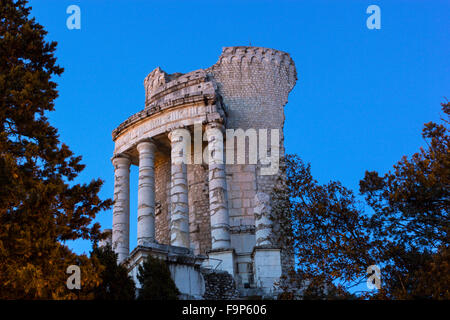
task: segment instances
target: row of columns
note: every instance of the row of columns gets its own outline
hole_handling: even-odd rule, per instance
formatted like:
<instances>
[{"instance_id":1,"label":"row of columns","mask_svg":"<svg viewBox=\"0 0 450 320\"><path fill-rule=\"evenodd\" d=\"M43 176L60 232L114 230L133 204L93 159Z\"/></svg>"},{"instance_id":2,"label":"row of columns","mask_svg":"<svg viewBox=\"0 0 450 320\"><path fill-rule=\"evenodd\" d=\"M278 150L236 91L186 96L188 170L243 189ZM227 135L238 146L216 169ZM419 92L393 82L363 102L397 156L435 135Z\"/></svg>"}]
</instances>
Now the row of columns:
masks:
<instances>
[{"instance_id":1,"label":"row of columns","mask_svg":"<svg viewBox=\"0 0 450 320\"><path fill-rule=\"evenodd\" d=\"M212 123L207 125L206 132L207 136L209 153L208 162L209 192L211 227L212 250L230 249L229 220L227 202L227 195L226 178L222 140L224 127L219 123ZM190 248L189 232L189 215L187 169L186 164L183 160L182 136L177 134L173 131L168 136L171 143L171 168L170 211L171 216L170 223L170 241L171 245ZM141 142L136 146L139 153L138 213L138 228L137 233L138 245L147 245L155 242L155 186L154 163L156 146L150 138ZM112 159L115 171L113 221L112 243L114 251L118 254L118 261L121 262L129 256L129 220L130 216L129 207L129 175L131 162L128 156L118 155Z\"/></svg>"}]
</instances>

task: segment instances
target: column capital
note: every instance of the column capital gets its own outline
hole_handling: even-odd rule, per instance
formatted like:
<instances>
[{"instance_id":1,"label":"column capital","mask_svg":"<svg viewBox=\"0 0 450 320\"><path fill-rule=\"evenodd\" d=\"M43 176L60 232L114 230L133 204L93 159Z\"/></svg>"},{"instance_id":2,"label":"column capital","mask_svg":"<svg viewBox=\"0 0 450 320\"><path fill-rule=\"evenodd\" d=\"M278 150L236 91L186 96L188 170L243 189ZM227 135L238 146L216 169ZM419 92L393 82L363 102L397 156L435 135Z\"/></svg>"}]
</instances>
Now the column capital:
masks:
<instances>
[{"instance_id":1,"label":"column capital","mask_svg":"<svg viewBox=\"0 0 450 320\"><path fill-rule=\"evenodd\" d=\"M225 124L224 126L223 122L217 121L211 121L213 122L208 122L206 125L206 131L210 129L217 129L221 131L223 134L225 131Z\"/></svg>"},{"instance_id":2,"label":"column capital","mask_svg":"<svg viewBox=\"0 0 450 320\"><path fill-rule=\"evenodd\" d=\"M111 159L112 163L114 167L120 167L127 166L129 167L131 163L131 160L129 156L125 154L115 154Z\"/></svg>"},{"instance_id":3,"label":"column capital","mask_svg":"<svg viewBox=\"0 0 450 320\"><path fill-rule=\"evenodd\" d=\"M179 142L175 140L175 141L172 139L179 137L177 138L183 137L183 134L184 133L189 132L189 130L184 127L176 127L178 128L174 128L167 134L168 138L171 143L175 142ZM184 130L183 133L182 132L178 130Z\"/></svg>"},{"instance_id":4,"label":"column capital","mask_svg":"<svg viewBox=\"0 0 450 320\"><path fill-rule=\"evenodd\" d=\"M156 149L156 145L154 140L150 138L146 138L137 142L137 143L136 147L139 153L146 150L151 151L149 150L154 150Z\"/></svg>"}]
</instances>

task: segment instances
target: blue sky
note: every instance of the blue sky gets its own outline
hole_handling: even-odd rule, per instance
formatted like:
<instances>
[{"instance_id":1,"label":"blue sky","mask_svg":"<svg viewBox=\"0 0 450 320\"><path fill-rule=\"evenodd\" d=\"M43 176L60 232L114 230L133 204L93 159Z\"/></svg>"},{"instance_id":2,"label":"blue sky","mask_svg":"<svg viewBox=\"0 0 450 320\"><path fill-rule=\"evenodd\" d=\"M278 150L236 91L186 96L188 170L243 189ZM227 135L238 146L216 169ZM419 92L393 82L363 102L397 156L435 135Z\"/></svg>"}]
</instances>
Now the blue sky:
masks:
<instances>
[{"instance_id":1,"label":"blue sky","mask_svg":"<svg viewBox=\"0 0 450 320\"><path fill-rule=\"evenodd\" d=\"M287 152L299 154L304 160L311 163L313 175L322 183L337 179L358 193L358 184L366 170L388 171L403 155L411 155L425 145L421 137L422 123L439 120L441 102L450 97L450 21L448 17L450 2L446 1L210 1L76 0L31 0L32 13L49 33L47 38L58 42L56 55L65 72L57 79L60 96L56 102L56 111L49 114L50 122L58 128L61 138L87 165L77 181L81 183L99 177L106 181L100 195L104 198L112 197L114 174L110 160L114 146L110 132L121 122L144 107L144 77L158 65L168 73L189 71L210 66L216 62L224 46L250 45L273 48L288 52L295 61L299 78L286 106L285 143ZM137 167L131 169L131 250L136 244ZM373 3L381 8L381 30L369 30L366 26L366 8ZM66 27L67 7L74 4L81 8L81 30L70 30ZM77 253L90 252L90 242L80 240L69 244ZM111 228L112 210L99 214L97 219L104 228Z\"/></svg>"}]
</instances>

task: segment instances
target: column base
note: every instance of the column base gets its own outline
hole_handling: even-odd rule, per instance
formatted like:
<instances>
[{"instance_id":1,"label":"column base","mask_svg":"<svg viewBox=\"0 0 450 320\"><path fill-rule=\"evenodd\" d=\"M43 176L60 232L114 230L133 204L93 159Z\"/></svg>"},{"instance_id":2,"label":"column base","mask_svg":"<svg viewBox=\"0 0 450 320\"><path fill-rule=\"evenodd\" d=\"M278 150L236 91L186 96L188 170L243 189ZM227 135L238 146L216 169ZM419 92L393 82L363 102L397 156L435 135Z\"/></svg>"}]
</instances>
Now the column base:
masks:
<instances>
[{"instance_id":1,"label":"column base","mask_svg":"<svg viewBox=\"0 0 450 320\"><path fill-rule=\"evenodd\" d=\"M206 262L210 265L208 267L214 270L219 270L226 271L235 278L235 253L234 249L215 249L217 250L212 250L207 253L208 257L208 261Z\"/></svg>"},{"instance_id":2,"label":"column base","mask_svg":"<svg viewBox=\"0 0 450 320\"><path fill-rule=\"evenodd\" d=\"M155 239L149 240L143 240L141 239L137 241L137 246L152 247L153 245L157 245L158 244Z\"/></svg>"},{"instance_id":3,"label":"column base","mask_svg":"<svg viewBox=\"0 0 450 320\"><path fill-rule=\"evenodd\" d=\"M279 281L282 274L281 261L281 251L279 248L271 247L255 247L253 251L252 256L254 268L254 278L256 286L260 289L267 295L276 297L278 293L279 289L274 284Z\"/></svg>"}]
</instances>

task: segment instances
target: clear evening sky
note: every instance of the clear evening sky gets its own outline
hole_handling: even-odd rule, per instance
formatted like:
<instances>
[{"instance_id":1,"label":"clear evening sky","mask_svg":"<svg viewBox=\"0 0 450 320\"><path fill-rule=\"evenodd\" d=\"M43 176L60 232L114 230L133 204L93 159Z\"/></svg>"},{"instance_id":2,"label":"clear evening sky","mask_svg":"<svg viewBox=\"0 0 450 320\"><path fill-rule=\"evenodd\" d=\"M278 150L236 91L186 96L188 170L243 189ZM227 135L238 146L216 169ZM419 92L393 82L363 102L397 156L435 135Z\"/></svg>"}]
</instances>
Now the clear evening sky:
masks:
<instances>
[{"instance_id":1,"label":"clear evening sky","mask_svg":"<svg viewBox=\"0 0 450 320\"><path fill-rule=\"evenodd\" d=\"M129 116L144 108L144 77L158 65L168 73L185 72L208 67L216 62L224 46L255 46L272 48L288 52L296 63L298 79L285 108L285 144L287 152L299 154L303 160L312 164L313 175L322 183L337 179L358 194L358 185L366 170L387 171L404 155L411 155L425 145L421 133L424 122L439 120L441 102L450 97L450 36L450 1L212 1L76 0L32 0L32 13L48 32L47 39L59 42L56 53L59 65L66 70L57 80L60 97L56 100L56 111L49 114L51 124L58 128L61 139L78 155L82 155L86 168L75 182L83 183L99 177L105 181L100 195L104 198L113 197L114 172L110 159L113 152L112 130ZM131 218L130 250L136 246L137 204L137 167L131 167ZM70 30L66 27L67 7L74 4L81 8L81 30ZM381 30L368 30L366 8L373 3L381 8ZM97 215L102 228L112 228L112 209ZM80 240L69 244L77 253L90 252L90 242Z\"/></svg>"}]
</instances>

